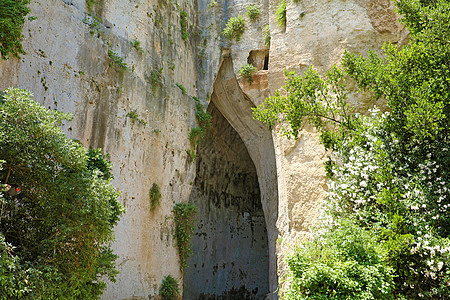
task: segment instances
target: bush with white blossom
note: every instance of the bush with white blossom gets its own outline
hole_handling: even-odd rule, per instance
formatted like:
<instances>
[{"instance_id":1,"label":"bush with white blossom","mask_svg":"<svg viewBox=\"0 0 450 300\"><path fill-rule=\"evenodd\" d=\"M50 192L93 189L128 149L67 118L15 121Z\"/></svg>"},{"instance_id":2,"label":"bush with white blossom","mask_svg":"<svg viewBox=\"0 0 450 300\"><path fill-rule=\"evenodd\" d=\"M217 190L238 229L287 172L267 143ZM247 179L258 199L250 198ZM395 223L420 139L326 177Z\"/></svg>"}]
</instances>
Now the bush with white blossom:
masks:
<instances>
[{"instance_id":1,"label":"bush with white blossom","mask_svg":"<svg viewBox=\"0 0 450 300\"><path fill-rule=\"evenodd\" d=\"M312 239L299 247L287 261L291 271L289 283L284 295L285 299L450 299L450 68L447 64L450 60L450 25L450 1L441 1L398 0L395 5L412 37L410 44L401 48L390 44L385 46L383 57L371 52L365 57L345 52L341 68L333 67L323 78L313 68L301 76L286 72L286 86L254 110L254 117L270 126L283 121L287 126L278 126L286 136L296 138L306 121L321 133L321 143L332 152L325 166L329 179L328 197L318 226L314 229ZM346 82L353 79L359 90L371 91L374 99L385 98L389 112L380 112L375 108L366 115L355 114L349 104Z\"/></svg>"}]
</instances>

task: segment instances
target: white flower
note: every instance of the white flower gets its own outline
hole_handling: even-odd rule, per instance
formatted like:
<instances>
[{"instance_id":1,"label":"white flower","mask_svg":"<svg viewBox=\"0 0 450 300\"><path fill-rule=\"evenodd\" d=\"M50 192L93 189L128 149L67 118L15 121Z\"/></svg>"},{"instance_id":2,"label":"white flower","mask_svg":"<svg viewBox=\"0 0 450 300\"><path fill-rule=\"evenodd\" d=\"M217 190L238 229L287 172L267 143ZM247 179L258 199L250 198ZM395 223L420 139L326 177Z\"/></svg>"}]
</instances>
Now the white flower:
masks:
<instances>
[{"instance_id":1,"label":"white flower","mask_svg":"<svg viewBox=\"0 0 450 300\"><path fill-rule=\"evenodd\" d=\"M361 187L367 187L367 185L366 181L361 181L360 184Z\"/></svg>"}]
</instances>

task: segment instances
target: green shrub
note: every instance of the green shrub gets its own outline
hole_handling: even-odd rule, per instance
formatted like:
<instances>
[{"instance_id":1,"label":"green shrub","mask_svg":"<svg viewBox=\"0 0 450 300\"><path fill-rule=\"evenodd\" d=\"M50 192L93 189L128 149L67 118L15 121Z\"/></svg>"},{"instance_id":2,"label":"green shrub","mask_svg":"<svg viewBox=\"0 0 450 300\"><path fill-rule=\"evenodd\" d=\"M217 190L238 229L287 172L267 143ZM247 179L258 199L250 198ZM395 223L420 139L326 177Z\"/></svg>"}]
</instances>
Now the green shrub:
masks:
<instances>
[{"instance_id":1,"label":"green shrub","mask_svg":"<svg viewBox=\"0 0 450 300\"><path fill-rule=\"evenodd\" d=\"M101 177L105 180L109 180L114 178L112 172L111 174L112 165L110 161L109 162L110 155L108 154L104 155L99 147L98 149L90 148L88 152L88 165L92 170L96 170L101 172Z\"/></svg>"},{"instance_id":2,"label":"green shrub","mask_svg":"<svg viewBox=\"0 0 450 300\"><path fill-rule=\"evenodd\" d=\"M392 292L394 287L393 270L386 262L383 247L379 244L375 235L347 221L342 221L338 228L312 240L295 250L294 254L288 257L287 261L291 274L292 284L285 297L286 300L309 299L328 299L332 300L349 299L395 299Z\"/></svg>"},{"instance_id":3,"label":"green shrub","mask_svg":"<svg viewBox=\"0 0 450 300\"><path fill-rule=\"evenodd\" d=\"M8 59L11 55L20 59L20 54L26 54L21 43L23 37L22 30L25 21L25 17L31 10L26 6L31 2L28 0L0 0L0 52L2 59Z\"/></svg>"},{"instance_id":4,"label":"green shrub","mask_svg":"<svg viewBox=\"0 0 450 300\"><path fill-rule=\"evenodd\" d=\"M286 8L287 4L286 0L281 0L276 10L276 18L278 25L282 27L286 26Z\"/></svg>"},{"instance_id":5,"label":"green shrub","mask_svg":"<svg viewBox=\"0 0 450 300\"><path fill-rule=\"evenodd\" d=\"M102 21L98 18L94 16L86 15L83 20L83 22L89 26L89 31L92 36L96 33L97 37L99 38L103 37L104 33L102 29L101 22Z\"/></svg>"},{"instance_id":6,"label":"green shrub","mask_svg":"<svg viewBox=\"0 0 450 300\"><path fill-rule=\"evenodd\" d=\"M190 244L191 237L194 232L195 226L194 228L195 217L197 213L197 207L190 203L178 203L173 208L172 212L174 216L175 228L175 234L174 234L176 241L179 258L180 268L182 272L187 266L187 260L191 253L192 252Z\"/></svg>"},{"instance_id":7,"label":"green shrub","mask_svg":"<svg viewBox=\"0 0 450 300\"><path fill-rule=\"evenodd\" d=\"M250 83L254 82L253 81L253 76L257 71L257 70L253 65L249 64L244 64L239 70L239 75L243 77Z\"/></svg>"},{"instance_id":8,"label":"green shrub","mask_svg":"<svg viewBox=\"0 0 450 300\"><path fill-rule=\"evenodd\" d=\"M123 58L121 57L116 53L111 50L108 50L108 55L111 60L110 65L110 66L113 64L119 68L119 72L120 71L128 70L128 67Z\"/></svg>"},{"instance_id":9,"label":"green shrub","mask_svg":"<svg viewBox=\"0 0 450 300\"><path fill-rule=\"evenodd\" d=\"M229 19L224 30L223 31L223 35L228 38L230 39L234 39L238 42L241 38L241 37L245 30L245 20L243 16L241 15L236 16L238 17L233 17Z\"/></svg>"},{"instance_id":10,"label":"green shrub","mask_svg":"<svg viewBox=\"0 0 450 300\"><path fill-rule=\"evenodd\" d=\"M153 183L153 184L149 192L150 206L150 210L153 211L156 207L160 205L160 201L162 196L161 194L159 185L157 183Z\"/></svg>"},{"instance_id":11,"label":"green shrub","mask_svg":"<svg viewBox=\"0 0 450 300\"><path fill-rule=\"evenodd\" d=\"M247 6L247 15L251 21L254 21L259 18L260 12L260 11L256 5L252 4L252 5Z\"/></svg>"},{"instance_id":12,"label":"green shrub","mask_svg":"<svg viewBox=\"0 0 450 300\"><path fill-rule=\"evenodd\" d=\"M71 140L65 135L60 127L62 123L70 119L69 115L53 110L48 110L32 99L28 91L16 89L9 89L0 95L0 161L4 161L3 168L0 172L0 182L11 186L1 185L0 200L0 299L98 299L106 286L105 280L113 280L118 273L113 262L117 257L110 248L110 244L113 239L113 229L124 210L118 199L119 195L111 182L111 165L99 149L87 151L79 142Z\"/></svg>"},{"instance_id":13,"label":"green shrub","mask_svg":"<svg viewBox=\"0 0 450 300\"><path fill-rule=\"evenodd\" d=\"M180 294L180 288L179 288L177 280L170 275L166 275L168 276L165 276L162 282L162 284L160 288L160 292L159 292L162 297L162 300L175 300Z\"/></svg>"},{"instance_id":14,"label":"green shrub","mask_svg":"<svg viewBox=\"0 0 450 300\"><path fill-rule=\"evenodd\" d=\"M264 44L267 46L269 46L270 45L271 37L269 24L268 24L264 26L263 31Z\"/></svg>"}]
</instances>

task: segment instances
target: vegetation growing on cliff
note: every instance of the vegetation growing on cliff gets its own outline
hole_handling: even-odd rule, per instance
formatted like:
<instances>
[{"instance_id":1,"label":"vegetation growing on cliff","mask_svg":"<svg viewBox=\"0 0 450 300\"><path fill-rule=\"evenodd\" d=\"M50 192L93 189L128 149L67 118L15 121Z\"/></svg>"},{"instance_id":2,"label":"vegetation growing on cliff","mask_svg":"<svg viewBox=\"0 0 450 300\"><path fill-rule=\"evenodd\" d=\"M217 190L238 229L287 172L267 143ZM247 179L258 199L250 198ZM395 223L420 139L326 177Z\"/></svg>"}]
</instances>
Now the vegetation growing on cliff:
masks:
<instances>
[{"instance_id":1,"label":"vegetation growing on cliff","mask_svg":"<svg viewBox=\"0 0 450 300\"><path fill-rule=\"evenodd\" d=\"M253 65L249 64L245 64L239 69L238 74L244 78L250 83L254 82L253 81L253 76L257 71L257 70Z\"/></svg>"},{"instance_id":2,"label":"vegetation growing on cliff","mask_svg":"<svg viewBox=\"0 0 450 300\"><path fill-rule=\"evenodd\" d=\"M0 52L2 59L7 59L11 56L19 58L21 54L26 54L21 43L23 37L22 30L25 21L25 17L31 10L26 6L31 2L28 0L0 0Z\"/></svg>"},{"instance_id":3,"label":"vegetation growing on cliff","mask_svg":"<svg viewBox=\"0 0 450 300\"><path fill-rule=\"evenodd\" d=\"M270 43L271 37L269 24L266 24L263 29L263 34L264 42L265 46L270 46Z\"/></svg>"},{"instance_id":4,"label":"vegetation growing on cliff","mask_svg":"<svg viewBox=\"0 0 450 300\"><path fill-rule=\"evenodd\" d=\"M153 211L156 207L160 205L160 201L162 196L161 194L159 185L157 183L153 183L153 184L149 192L150 206L150 210Z\"/></svg>"},{"instance_id":5,"label":"vegetation growing on cliff","mask_svg":"<svg viewBox=\"0 0 450 300\"><path fill-rule=\"evenodd\" d=\"M124 61L124 58L121 57L116 53L111 50L108 50L108 56L111 60L111 61L109 65L111 66L115 65L118 69L120 73L121 72L128 70L128 66L127 65Z\"/></svg>"},{"instance_id":6,"label":"vegetation growing on cliff","mask_svg":"<svg viewBox=\"0 0 450 300\"><path fill-rule=\"evenodd\" d=\"M136 111L129 111L126 116L130 118L134 124L136 122L144 126L145 127L147 123L144 119L142 119Z\"/></svg>"},{"instance_id":7,"label":"vegetation growing on cliff","mask_svg":"<svg viewBox=\"0 0 450 300\"><path fill-rule=\"evenodd\" d=\"M86 150L80 143L68 139L59 127L62 123L71 117L67 114L48 110L33 100L31 95L27 90L9 89L0 96L0 161L2 161L0 203L0 296L7 299L98 299L106 285L103 280L108 279L113 281L117 273L114 263L116 258L109 245L113 238L112 229L124 211L122 205L117 201L119 195L111 183L111 166L99 150Z\"/></svg>"},{"instance_id":8,"label":"vegetation growing on cliff","mask_svg":"<svg viewBox=\"0 0 450 300\"><path fill-rule=\"evenodd\" d=\"M180 12L180 22L182 38L183 40L187 40L189 36L189 34L187 30L188 28L187 12L182 10Z\"/></svg>"},{"instance_id":9,"label":"vegetation growing on cliff","mask_svg":"<svg viewBox=\"0 0 450 300\"><path fill-rule=\"evenodd\" d=\"M255 4L250 4L252 5L247 6L247 15L251 21L254 21L258 19L260 14L260 10L258 8Z\"/></svg>"},{"instance_id":10,"label":"vegetation growing on cliff","mask_svg":"<svg viewBox=\"0 0 450 300\"><path fill-rule=\"evenodd\" d=\"M168 276L165 276L162 282L162 284L160 288L160 292L159 292L163 300L175 300L180 294L180 288L179 288L177 280L170 275L166 275Z\"/></svg>"},{"instance_id":11,"label":"vegetation growing on cliff","mask_svg":"<svg viewBox=\"0 0 450 300\"><path fill-rule=\"evenodd\" d=\"M287 1L285 0L281 0L276 10L276 19L279 26L282 27L286 26L286 19Z\"/></svg>"},{"instance_id":12,"label":"vegetation growing on cliff","mask_svg":"<svg viewBox=\"0 0 450 300\"><path fill-rule=\"evenodd\" d=\"M382 58L371 51L367 57L345 53L342 70L334 66L323 79L315 70L310 70L302 77L286 72L286 94L277 93L254 111L255 117L270 126L279 121L288 122L281 132L289 137L297 137L305 122L312 124L321 134L321 140L325 148L332 150L332 155L325 165L330 178L328 198L320 226L315 230L312 240L299 247L288 260L291 273L291 285L284 296L288 299L450 299L450 209L450 69L448 65L450 54L449 38L450 2L441 0L433 1L401 0L395 3L411 35L412 43L400 49L393 45L385 45ZM374 99L385 98L390 112L381 113L375 109L367 116L355 114L348 104L346 82L349 78L355 81L359 89L372 92Z\"/></svg>"},{"instance_id":13,"label":"vegetation growing on cliff","mask_svg":"<svg viewBox=\"0 0 450 300\"><path fill-rule=\"evenodd\" d=\"M195 149L205 136L207 131L212 125L212 116L205 110L203 106L195 96L194 99L196 102L195 111L195 115L198 126L190 129L189 136L189 140L192 148L188 153L192 159L195 159Z\"/></svg>"},{"instance_id":14,"label":"vegetation growing on cliff","mask_svg":"<svg viewBox=\"0 0 450 300\"><path fill-rule=\"evenodd\" d=\"M174 216L175 228L175 236L179 258L180 270L183 271L187 266L187 260L191 254L192 250L191 251L190 241L195 228L194 225L195 220L195 216L197 213L197 207L190 203L177 203L173 208L172 212Z\"/></svg>"},{"instance_id":15,"label":"vegetation growing on cliff","mask_svg":"<svg viewBox=\"0 0 450 300\"><path fill-rule=\"evenodd\" d=\"M229 19L224 30L222 32L224 36L230 39L234 39L239 42L245 30L245 20L243 16L241 15L236 16L238 17L233 17Z\"/></svg>"}]
</instances>

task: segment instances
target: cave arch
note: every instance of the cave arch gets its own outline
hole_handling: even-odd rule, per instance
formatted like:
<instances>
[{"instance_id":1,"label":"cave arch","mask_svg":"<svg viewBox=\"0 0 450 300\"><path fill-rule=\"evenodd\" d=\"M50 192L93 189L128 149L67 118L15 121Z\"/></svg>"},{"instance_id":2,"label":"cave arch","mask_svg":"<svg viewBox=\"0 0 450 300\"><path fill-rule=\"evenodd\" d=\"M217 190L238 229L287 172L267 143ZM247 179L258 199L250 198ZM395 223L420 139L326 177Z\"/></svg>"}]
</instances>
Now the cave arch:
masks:
<instances>
[{"instance_id":1,"label":"cave arch","mask_svg":"<svg viewBox=\"0 0 450 300\"><path fill-rule=\"evenodd\" d=\"M188 262L189 267L184 276L184 299L276 299L277 279L277 266L275 245L278 234L276 223L278 215L278 199L275 155L271 132L261 123L253 119L251 109L255 105L242 91L234 73L231 56L223 59L215 81L208 109L213 117L213 127L198 148L197 173L190 201L200 206L198 217L198 229L192 241L194 253ZM223 246L217 241L208 241L208 233L213 231L225 233ZM227 276L232 277L239 268L243 272L234 276L241 279L228 281L221 286L218 282ZM227 257L231 252L233 256L226 261L215 263L214 259ZM243 239L233 239L239 230ZM227 225L223 222L227 217L234 222ZM234 251L238 245L243 245L242 250ZM212 245L219 245L219 249L211 250ZM228 230L216 230L228 226Z\"/></svg>"}]
</instances>

